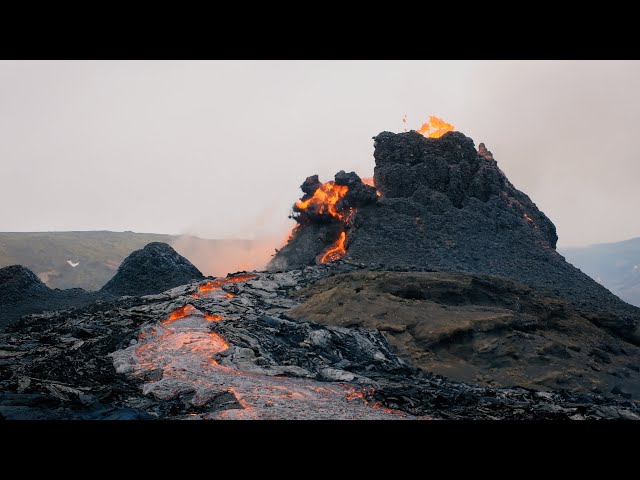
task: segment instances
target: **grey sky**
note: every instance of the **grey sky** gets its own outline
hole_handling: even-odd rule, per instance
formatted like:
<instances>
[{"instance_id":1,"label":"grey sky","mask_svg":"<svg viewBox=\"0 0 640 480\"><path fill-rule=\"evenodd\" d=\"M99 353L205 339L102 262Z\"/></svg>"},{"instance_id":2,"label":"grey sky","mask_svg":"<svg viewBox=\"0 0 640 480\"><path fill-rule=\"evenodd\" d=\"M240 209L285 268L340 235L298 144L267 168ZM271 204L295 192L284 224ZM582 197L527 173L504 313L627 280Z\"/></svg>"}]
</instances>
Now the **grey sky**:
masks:
<instances>
[{"instance_id":1,"label":"grey sky","mask_svg":"<svg viewBox=\"0 0 640 480\"><path fill-rule=\"evenodd\" d=\"M279 236L293 224L286 218L305 177L317 172L324 181L341 169L371 177L374 164L372 137L383 130L403 131L402 117L407 114L410 128L417 128L430 115L438 115L478 142L484 142L515 186L529 195L557 226L561 245L577 245L640 236L637 210L640 205L640 163L636 155L640 125L640 62L531 62L378 61L140 62L10 62L0 62L0 231L107 230L197 234L212 238Z\"/></svg>"}]
</instances>

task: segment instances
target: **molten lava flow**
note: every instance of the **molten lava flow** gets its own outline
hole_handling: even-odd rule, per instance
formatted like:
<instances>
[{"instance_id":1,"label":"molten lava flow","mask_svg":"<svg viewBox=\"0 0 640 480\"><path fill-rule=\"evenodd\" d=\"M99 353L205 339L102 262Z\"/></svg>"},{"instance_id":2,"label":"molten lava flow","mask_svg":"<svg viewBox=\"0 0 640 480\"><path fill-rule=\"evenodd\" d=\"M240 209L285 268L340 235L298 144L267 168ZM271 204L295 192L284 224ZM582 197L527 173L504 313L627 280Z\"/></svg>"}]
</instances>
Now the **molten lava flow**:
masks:
<instances>
[{"instance_id":1,"label":"molten lava flow","mask_svg":"<svg viewBox=\"0 0 640 480\"><path fill-rule=\"evenodd\" d=\"M429 121L423 124L417 132L429 138L438 138L450 131L456 130L454 126L446 122L440 118L434 116L430 116Z\"/></svg>"},{"instance_id":2,"label":"molten lava flow","mask_svg":"<svg viewBox=\"0 0 640 480\"><path fill-rule=\"evenodd\" d=\"M190 315L195 310L196 310L194 306L188 304L176 310L171 313L168 318L161 322L162 325L166 325L171 323L179 319L184 318Z\"/></svg>"},{"instance_id":3,"label":"molten lava flow","mask_svg":"<svg viewBox=\"0 0 640 480\"><path fill-rule=\"evenodd\" d=\"M348 186L340 185L336 185L334 181L330 181L321 185L317 188L312 197L304 201L300 200L295 203L295 208L300 211L311 210L318 214L327 214L340 220L345 221L348 215L337 211L336 205L348 192Z\"/></svg>"},{"instance_id":4,"label":"molten lava flow","mask_svg":"<svg viewBox=\"0 0 640 480\"><path fill-rule=\"evenodd\" d=\"M218 290L222 287L218 280L214 281L216 282L208 281L204 284L200 285L198 288L199 292L203 294L211 291Z\"/></svg>"},{"instance_id":5,"label":"molten lava flow","mask_svg":"<svg viewBox=\"0 0 640 480\"><path fill-rule=\"evenodd\" d=\"M216 315L204 314L204 318L209 321L218 322L222 320L223 318L222 316L218 315Z\"/></svg>"},{"instance_id":6,"label":"molten lava flow","mask_svg":"<svg viewBox=\"0 0 640 480\"><path fill-rule=\"evenodd\" d=\"M320 262L323 263L336 261L340 258L346 253L345 244L346 234L343 230L338 238L334 244L325 252L321 258Z\"/></svg>"},{"instance_id":7,"label":"molten lava flow","mask_svg":"<svg viewBox=\"0 0 640 480\"><path fill-rule=\"evenodd\" d=\"M236 283L256 278L256 275L246 274L244 275L238 275L231 277L224 278L206 282L198 287L198 289L201 294L205 294L209 292L221 289L223 284L228 283ZM233 298L233 294L226 294L227 298Z\"/></svg>"},{"instance_id":8,"label":"molten lava flow","mask_svg":"<svg viewBox=\"0 0 640 480\"><path fill-rule=\"evenodd\" d=\"M256 278L256 275L246 274L244 275L239 275L231 277L228 277L219 281L223 283L236 283L238 282L250 280Z\"/></svg>"},{"instance_id":9,"label":"molten lava flow","mask_svg":"<svg viewBox=\"0 0 640 480\"><path fill-rule=\"evenodd\" d=\"M234 298L235 295L231 293L226 293L225 297L231 299L229 298Z\"/></svg>"}]
</instances>

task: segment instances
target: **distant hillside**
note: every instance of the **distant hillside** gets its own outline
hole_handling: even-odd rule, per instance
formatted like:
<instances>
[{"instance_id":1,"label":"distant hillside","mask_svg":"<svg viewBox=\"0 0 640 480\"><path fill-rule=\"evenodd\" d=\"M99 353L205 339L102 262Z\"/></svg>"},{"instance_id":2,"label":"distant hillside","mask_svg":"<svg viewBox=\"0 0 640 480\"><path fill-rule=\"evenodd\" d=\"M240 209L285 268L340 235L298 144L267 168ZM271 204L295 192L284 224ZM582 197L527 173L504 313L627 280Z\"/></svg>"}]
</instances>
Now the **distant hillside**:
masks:
<instances>
[{"instance_id":1,"label":"distant hillside","mask_svg":"<svg viewBox=\"0 0 640 480\"><path fill-rule=\"evenodd\" d=\"M234 249L244 248L252 242L237 240L210 240L187 236L125 232L96 231L78 232L40 232L0 233L0 268L11 265L23 265L35 273L48 287L64 289L78 287L87 290L98 290L113 277L122 261L131 253L152 242L163 242L168 243L197 266L205 274L227 273L224 264L214 265L209 260L218 257L230 257L224 254L232 245Z\"/></svg>"},{"instance_id":2,"label":"distant hillside","mask_svg":"<svg viewBox=\"0 0 640 480\"><path fill-rule=\"evenodd\" d=\"M568 261L602 284L612 292L627 302L640 307L640 237L620 242L598 244L585 247L577 247L558 249L561 254L565 256Z\"/></svg>"}]
</instances>

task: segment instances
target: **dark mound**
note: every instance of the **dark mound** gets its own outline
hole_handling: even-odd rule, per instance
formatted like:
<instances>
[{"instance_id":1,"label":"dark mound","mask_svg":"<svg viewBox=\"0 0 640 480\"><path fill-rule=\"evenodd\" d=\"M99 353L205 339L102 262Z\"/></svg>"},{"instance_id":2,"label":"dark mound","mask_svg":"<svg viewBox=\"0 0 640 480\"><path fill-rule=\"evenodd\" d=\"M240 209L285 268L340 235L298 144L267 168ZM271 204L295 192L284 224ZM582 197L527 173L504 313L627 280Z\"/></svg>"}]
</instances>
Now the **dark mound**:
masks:
<instances>
[{"instance_id":1,"label":"dark mound","mask_svg":"<svg viewBox=\"0 0 640 480\"><path fill-rule=\"evenodd\" d=\"M100 291L121 296L126 295L138 296L161 293L166 290L188 283L193 280L204 279L203 275L195 266L166 243L151 242L142 249L134 251L123 262L119 268L117 273Z\"/></svg>"},{"instance_id":2,"label":"dark mound","mask_svg":"<svg viewBox=\"0 0 640 480\"><path fill-rule=\"evenodd\" d=\"M0 303L14 302L23 298L25 294L47 293L51 291L32 271L20 265L13 265L0 269Z\"/></svg>"},{"instance_id":3,"label":"dark mound","mask_svg":"<svg viewBox=\"0 0 640 480\"><path fill-rule=\"evenodd\" d=\"M86 305L96 300L98 296L80 289L60 290L51 290L30 270L20 265L14 265L0 269L0 310L0 328L14 322L24 315L44 312L50 310L57 310Z\"/></svg>"},{"instance_id":4,"label":"dark mound","mask_svg":"<svg viewBox=\"0 0 640 480\"><path fill-rule=\"evenodd\" d=\"M518 190L511 184L482 143L476 151L473 140L458 132L450 132L437 139L430 139L413 131L399 134L384 132L375 137L375 184L381 195L377 201L360 206L342 228L346 231L346 260L397 270L455 271L496 275L514 279L568 300L584 312L593 312L592 322L611 329L630 341L640 345L640 310L627 304L569 263L555 251L557 237L554 225L536 206L527 195ZM272 269L300 267L315 263L320 252L312 249L324 235L332 238L325 224L305 218L288 244L277 253L270 265Z\"/></svg>"},{"instance_id":5,"label":"dark mound","mask_svg":"<svg viewBox=\"0 0 640 480\"><path fill-rule=\"evenodd\" d=\"M307 297L306 301L287 312L294 318L343 327L362 327L381 331L398 354L425 371L444 375L453 380L493 387L521 386L527 388L617 394L622 398L640 398L640 348L594 325L563 301L502 277L439 272L383 272L359 271L326 278L295 294Z\"/></svg>"}]
</instances>

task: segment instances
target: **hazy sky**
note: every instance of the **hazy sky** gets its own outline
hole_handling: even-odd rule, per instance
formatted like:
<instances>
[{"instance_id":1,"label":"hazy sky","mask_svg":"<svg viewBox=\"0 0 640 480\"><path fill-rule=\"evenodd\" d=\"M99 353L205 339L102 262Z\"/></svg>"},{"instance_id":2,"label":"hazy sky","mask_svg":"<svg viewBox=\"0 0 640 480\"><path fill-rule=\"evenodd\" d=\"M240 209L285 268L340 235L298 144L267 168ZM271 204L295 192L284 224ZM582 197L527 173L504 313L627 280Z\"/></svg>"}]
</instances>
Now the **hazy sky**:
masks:
<instances>
[{"instance_id":1,"label":"hazy sky","mask_svg":"<svg viewBox=\"0 0 640 480\"><path fill-rule=\"evenodd\" d=\"M529 195L557 226L560 246L621 240L640 235L640 158L640 62L512 61L216 61L110 62L64 61L20 62L0 62L0 231L103 230L197 234L209 238L250 237L283 233L293 222L286 217L300 193L298 187L307 176L317 172L324 182L342 169L370 177L374 168L372 137L382 131L403 131L402 117L407 114L410 128L417 128L430 115L438 115L478 142L484 142L514 185Z\"/></svg>"}]
</instances>

